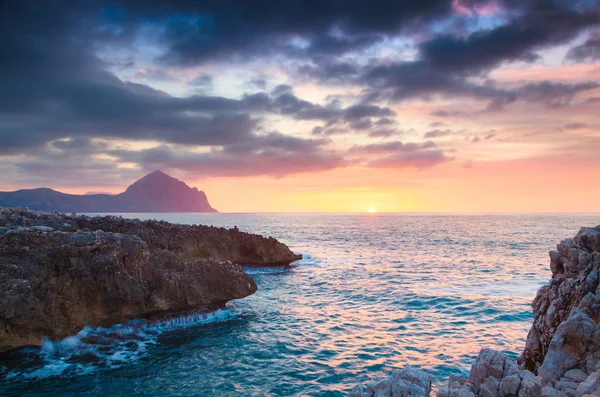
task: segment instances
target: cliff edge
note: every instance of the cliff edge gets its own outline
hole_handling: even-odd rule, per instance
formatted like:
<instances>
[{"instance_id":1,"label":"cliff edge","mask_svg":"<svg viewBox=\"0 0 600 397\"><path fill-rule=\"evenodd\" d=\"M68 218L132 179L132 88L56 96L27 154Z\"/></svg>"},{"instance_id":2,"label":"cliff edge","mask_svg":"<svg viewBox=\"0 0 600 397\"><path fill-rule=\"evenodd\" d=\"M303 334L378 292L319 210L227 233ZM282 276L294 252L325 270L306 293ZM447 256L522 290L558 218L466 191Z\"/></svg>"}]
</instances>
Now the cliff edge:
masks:
<instances>
[{"instance_id":1,"label":"cliff edge","mask_svg":"<svg viewBox=\"0 0 600 397\"><path fill-rule=\"evenodd\" d=\"M112 216L90 217L0 208L0 352L26 346L40 345L44 336L56 340L75 334L85 326L109 325L130 319L223 306L227 301L243 298L256 292L257 287L252 277L245 273L240 265L285 265L302 257L275 239L221 228L171 224L166 222L130 220Z\"/></svg>"}]
</instances>

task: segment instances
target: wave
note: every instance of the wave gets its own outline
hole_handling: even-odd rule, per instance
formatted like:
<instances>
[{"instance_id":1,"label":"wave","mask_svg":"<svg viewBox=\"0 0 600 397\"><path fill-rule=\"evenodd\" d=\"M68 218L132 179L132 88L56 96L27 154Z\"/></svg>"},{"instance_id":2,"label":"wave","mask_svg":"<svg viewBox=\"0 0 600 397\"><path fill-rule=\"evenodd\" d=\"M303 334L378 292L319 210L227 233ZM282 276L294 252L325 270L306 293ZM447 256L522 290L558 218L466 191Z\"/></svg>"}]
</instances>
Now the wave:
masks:
<instances>
[{"instance_id":1,"label":"wave","mask_svg":"<svg viewBox=\"0 0 600 397\"><path fill-rule=\"evenodd\" d=\"M59 341L53 341L45 337L40 348L26 348L9 354L19 358L22 364L15 368L4 365L0 368L0 375L8 381L22 381L52 377L66 377L86 375L104 368L118 368L129 362L138 360L148 354L149 347L158 343L158 338L162 333L234 320L243 315L244 308L231 305L229 307L213 311L204 310L176 315L170 315L151 320L133 320L107 327L85 327L78 333Z\"/></svg>"}]
</instances>

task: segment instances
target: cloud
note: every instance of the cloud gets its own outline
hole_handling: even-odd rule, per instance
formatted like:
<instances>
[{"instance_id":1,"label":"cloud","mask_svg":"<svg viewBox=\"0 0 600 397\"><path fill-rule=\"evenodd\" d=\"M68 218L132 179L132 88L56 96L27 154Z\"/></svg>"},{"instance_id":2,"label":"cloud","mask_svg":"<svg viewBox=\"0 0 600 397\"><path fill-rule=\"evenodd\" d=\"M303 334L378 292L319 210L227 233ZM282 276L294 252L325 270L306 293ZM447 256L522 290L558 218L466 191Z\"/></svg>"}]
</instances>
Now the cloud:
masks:
<instances>
[{"instance_id":1,"label":"cloud","mask_svg":"<svg viewBox=\"0 0 600 397\"><path fill-rule=\"evenodd\" d=\"M323 148L328 141L321 139L306 139L291 137L276 132L261 136L257 136L248 141L203 153L192 152L185 148L162 146L138 151L132 150L112 150L107 153L118 158L122 162L135 163L143 169L150 170L158 168L165 169L176 169L194 173L198 175L229 177L258 176L262 175L279 178L292 174L307 172L324 171L347 166L349 164L343 154Z\"/></svg>"},{"instance_id":2,"label":"cloud","mask_svg":"<svg viewBox=\"0 0 600 397\"><path fill-rule=\"evenodd\" d=\"M361 104L352 106L346 109L345 114L345 118L349 120L353 120L358 119L369 117L392 117L396 115L394 111L388 108L381 107L374 105Z\"/></svg>"},{"instance_id":3,"label":"cloud","mask_svg":"<svg viewBox=\"0 0 600 397\"><path fill-rule=\"evenodd\" d=\"M570 49L566 56L567 59L572 61L579 62L591 61L592 62L600 59L600 37L592 37L582 44L578 46L574 47Z\"/></svg>"},{"instance_id":4,"label":"cloud","mask_svg":"<svg viewBox=\"0 0 600 397\"><path fill-rule=\"evenodd\" d=\"M205 74L201 74L196 77L188 82L187 84L203 90L209 90L212 88L213 82L213 77L209 75Z\"/></svg>"},{"instance_id":5,"label":"cloud","mask_svg":"<svg viewBox=\"0 0 600 397\"><path fill-rule=\"evenodd\" d=\"M453 132L452 130L448 129L443 130L437 129L433 130L431 130L426 132L423 137L426 139L430 138L434 138L447 136L452 134Z\"/></svg>"},{"instance_id":6,"label":"cloud","mask_svg":"<svg viewBox=\"0 0 600 397\"><path fill-rule=\"evenodd\" d=\"M218 2L199 2L175 1L159 5L145 2L115 1L116 7L131 18L126 21L134 26L144 24L148 27L162 32L162 42L168 47L160 57L161 62L171 65L187 66L202 64L216 60L246 60L278 54L299 58L333 56L360 50L379 42L387 36L450 16L453 12L451 0L425 0L418 2L383 2L375 6L366 2L347 2L339 0L320 2L293 0L282 2L266 2L250 3L242 1L227 0ZM111 22L118 27L120 22L115 18Z\"/></svg>"},{"instance_id":7,"label":"cloud","mask_svg":"<svg viewBox=\"0 0 600 397\"><path fill-rule=\"evenodd\" d=\"M438 117L447 117L460 116L465 115L465 112L456 110L448 110L440 109L442 110L437 110L430 113L432 115Z\"/></svg>"},{"instance_id":8,"label":"cloud","mask_svg":"<svg viewBox=\"0 0 600 397\"><path fill-rule=\"evenodd\" d=\"M256 77L251 79L246 82L246 87L253 89L257 89L263 91L267 88L267 81L266 77Z\"/></svg>"},{"instance_id":9,"label":"cloud","mask_svg":"<svg viewBox=\"0 0 600 397\"><path fill-rule=\"evenodd\" d=\"M403 131L398 130L394 129L376 129L369 132L368 136L372 138L387 138L403 134Z\"/></svg>"},{"instance_id":10,"label":"cloud","mask_svg":"<svg viewBox=\"0 0 600 397\"><path fill-rule=\"evenodd\" d=\"M544 82L529 83L522 86L516 91L519 98L525 101L541 103L550 108L559 108L571 104L576 95L582 92L593 90L599 88L600 84L592 81L581 83L556 83L549 81L542 81Z\"/></svg>"},{"instance_id":11,"label":"cloud","mask_svg":"<svg viewBox=\"0 0 600 397\"><path fill-rule=\"evenodd\" d=\"M386 142L343 149L364 137L379 143L404 133L395 119L406 116L418 118L422 109L412 112L413 101L447 101L426 109L432 116L450 118L484 113L494 122L501 116L491 113L510 110L519 101L538 104L551 109L597 101L590 96L600 85L579 76L561 76L561 80L493 82L487 73L510 62L538 62L538 51L570 42L600 22L597 2L556 2L500 0L427 0L416 2L387 1L376 4L338 0L323 2L302 1L249 3L242 1L199 2L177 1L162 4L132 0L111 0L107 2L5 2L0 31L0 154L7 179L18 180L24 172L49 176L63 174L82 181L89 167L89 175L116 180L118 175L139 176L139 169L171 168L224 176L266 175L274 177L344 167L357 161L372 167L426 167L450 161L451 149L438 147L432 141L408 143ZM570 62L597 61L598 37L591 35L567 53ZM221 92L245 86L251 92L225 96L207 94L221 70L227 72ZM442 121L416 120L430 127L423 140L452 134ZM138 166L138 171L118 171L124 162ZM196 89L197 95L175 96L182 89ZM489 140L496 137L490 130L475 140ZM557 122L567 130L578 123ZM266 73L277 78L267 81ZM274 128L288 133L271 132Z\"/></svg>"},{"instance_id":12,"label":"cloud","mask_svg":"<svg viewBox=\"0 0 600 397\"><path fill-rule=\"evenodd\" d=\"M565 43L572 39L585 28L600 23L600 15L596 12L579 12L564 2L533 2L522 15L517 17L505 24L492 29L476 31L465 37L446 35L436 37L419 45L420 53L423 61L433 69L461 75L479 73L489 70L504 62L524 61L529 62L535 61L538 56L533 52L545 46Z\"/></svg>"},{"instance_id":13,"label":"cloud","mask_svg":"<svg viewBox=\"0 0 600 397\"><path fill-rule=\"evenodd\" d=\"M573 123L568 123L563 126L563 129L566 130L578 130L583 129L587 127L587 124L580 122L571 122Z\"/></svg>"},{"instance_id":14,"label":"cloud","mask_svg":"<svg viewBox=\"0 0 600 397\"><path fill-rule=\"evenodd\" d=\"M355 155L367 156L364 160L366 166L376 168L405 168L409 167L418 168L426 168L450 161L453 159L447 156L443 150L439 149L433 141L428 141L421 143L404 143L400 141L389 142L365 145L358 145L351 148L348 153Z\"/></svg>"}]
</instances>

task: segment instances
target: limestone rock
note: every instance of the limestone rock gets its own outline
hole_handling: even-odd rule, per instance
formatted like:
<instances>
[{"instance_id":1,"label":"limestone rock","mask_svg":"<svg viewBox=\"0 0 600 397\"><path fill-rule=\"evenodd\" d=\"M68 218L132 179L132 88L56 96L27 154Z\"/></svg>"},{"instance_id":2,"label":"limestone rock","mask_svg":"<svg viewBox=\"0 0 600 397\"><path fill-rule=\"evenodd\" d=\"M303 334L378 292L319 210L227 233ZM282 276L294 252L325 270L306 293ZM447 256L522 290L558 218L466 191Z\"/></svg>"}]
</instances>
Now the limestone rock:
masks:
<instances>
[{"instance_id":1,"label":"limestone rock","mask_svg":"<svg viewBox=\"0 0 600 397\"><path fill-rule=\"evenodd\" d=\"M229 229L200 225L184 225L152 220L144 221L113 216L91 217L32 211L15 208L0 208L0 225L8 228L41 226L60 231L74 232L84 229L95 230L136 236L145 241L149 250L167 250L175 254L183 261L211 258L221 261L229 261L243 265L264 266L272 266L288 265L294 261L302 259L302 255L296 255L284 244L273 238L242 232L235 228Z\"/></svg>"},{"instance_id":2,"label":"limestone rock","mask_svg":"<svg viewBox=\"0 0 600 397\"><path fill-rule=\"evenodd\" d=\"M550 252L550 257L552 276L550 283L539 290L532 304L534 313L534 320L528 335L525 349L519 359L519 363L536 374L544 362L555 334L563 322L570 318L573 309L578 307L585 312L594 322L598 323L600 319L600 305L598 301L598 271L600 267L600 225L593 228L582 228L574 238L564 240L557 245L557 250ZM556 380L562 375L561 370L568 370L574 368L561 363L561 369L556 371L551 370L548 363L544 370L547 375L552 372L551 379ZM556 356L556 351L557 341L554 348Z\"/></svg>"},{"instance_id":3,"label":"limestone rock","mask_svg":"<svg viewBox=\"0 0 600 397\"><path fill-rule=\"evenodd\" d=\"M426 397L430 396L431 390L432 377L424 372L409 367L399 370L393 370L391 375L386 378L375 378L367 383L366 388L362 385L357 385L348 396L355 397Z\"/></svg>"},{"instance_id":4,"label":"limestone rock","mask_svg":"<svg viewBox=\"0 0 600 397\"><path fill-rule=\"evenodd\" d=\"M169 312L180 312L200 308L219 307L229 300L243 298L255 292L257 288L252 278L237 264L209 259L181 260L177 255L165 250L150 250L147 243L135 236L97 231L66 232L36 227L15 227L0 235L0 331L0 351L31 345L39 345L44 337L61 339L78 332L86 325L102 325Z\"/></svg>"},{"instance_id":5,"label":"limestone rock","mask_svg":"<svg viewBox=\"0 0 600 397\"><path fill-rule=\"evenodd\" d=\"M600 371L596 371L589 376L585 381L581 383L577 389L576 393L577 397L581 397L585 395L600 395Z\"/></svg>"}]
</instances>

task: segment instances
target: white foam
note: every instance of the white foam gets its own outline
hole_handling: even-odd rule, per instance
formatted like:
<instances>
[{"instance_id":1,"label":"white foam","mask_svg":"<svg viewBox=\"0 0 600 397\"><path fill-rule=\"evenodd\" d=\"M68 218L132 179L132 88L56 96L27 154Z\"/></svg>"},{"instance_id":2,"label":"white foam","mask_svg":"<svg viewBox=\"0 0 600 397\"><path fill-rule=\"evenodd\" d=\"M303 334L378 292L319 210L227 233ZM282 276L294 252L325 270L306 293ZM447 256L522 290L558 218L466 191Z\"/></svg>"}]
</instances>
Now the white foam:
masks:
<instances>
[{"instance_id":1,"label":"white foam","mask_svg":"<svg viewBox=\"0 0 600 397\"><path fill-rule=\"evenodd\" d=\"M43 365L36 364L29 368L23 368L13 369L3 368L7 380L21 380L68 376L75 376L88 374L103 368L118 368L129 362L138 360L148 354L148 347L159 343L157 337L166 332L173 331L179 329L226 321L236 318L241 314L241 309L231 307L211 312L203 311L174 316L167 316L154 320L134 320L108 327L85 327L77 334L58 341L53 341L47 338L43 339L37 358L42 360ZM81 362L78 357L86 355L86 362Z\"/></svg>"}]
</instances>

